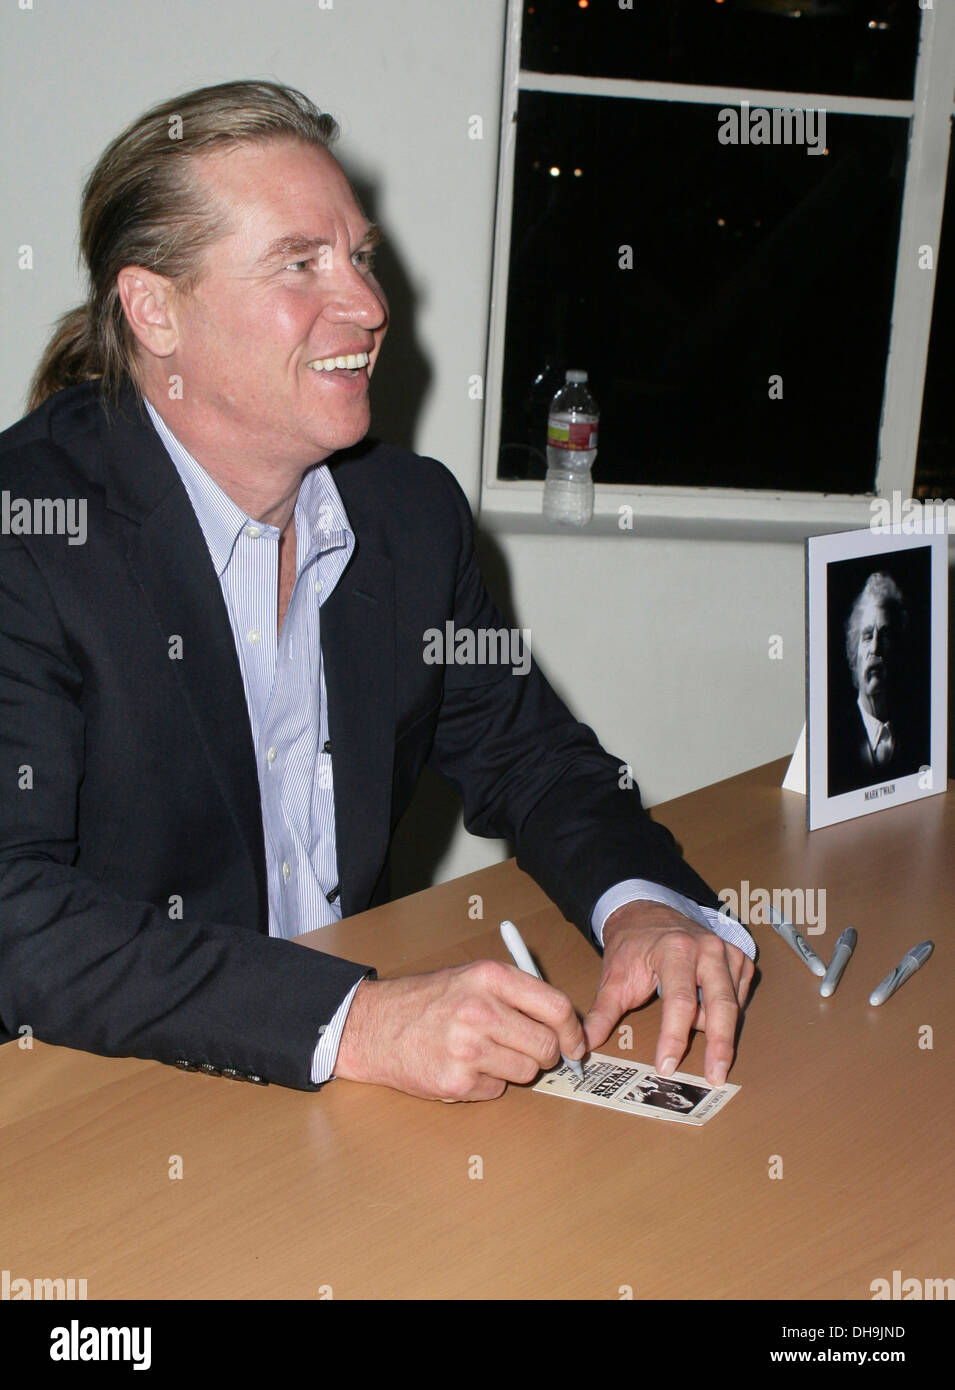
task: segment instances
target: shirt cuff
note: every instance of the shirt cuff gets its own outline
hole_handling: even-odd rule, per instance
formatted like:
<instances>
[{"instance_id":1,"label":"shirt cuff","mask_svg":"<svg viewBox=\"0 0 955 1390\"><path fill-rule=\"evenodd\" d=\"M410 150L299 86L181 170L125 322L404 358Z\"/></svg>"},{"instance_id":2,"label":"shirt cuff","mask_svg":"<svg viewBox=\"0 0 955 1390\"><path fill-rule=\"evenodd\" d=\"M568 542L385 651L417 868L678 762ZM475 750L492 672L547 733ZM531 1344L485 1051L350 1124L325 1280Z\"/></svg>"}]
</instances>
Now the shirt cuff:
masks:
<instances>
[{"instance_id":1,"label":"shirt cuff","mask_svg":"<svg viewBox=\"0 0 955 1390\"><path fill-rule=\"evenodd\" d=\"M621 906L633 901L650 901L669 907L713 932L726 942L737 947L753 961L756 956L756 946L754 940L742 925L733 918L718 910L706 907L671 889L647 880L628 880L615 885L602 895L595 906L591 919L592 931L603 947L603 928L610 915Z\"/></svg>"},{"instance_id":2,"label":"shirt cuff","mask_svg":"<svg viewBox=\"0 0 955 1390\"><path fill-rule=\"evenodd\" d=\"M311 1083L320 1085L332 1078L341 1037L353 997L358 987L366 977L362 977L353 986L339 1007L329 1024L324 1027L313 1053L311 1069Z\"/></svg>"}]
</instances>

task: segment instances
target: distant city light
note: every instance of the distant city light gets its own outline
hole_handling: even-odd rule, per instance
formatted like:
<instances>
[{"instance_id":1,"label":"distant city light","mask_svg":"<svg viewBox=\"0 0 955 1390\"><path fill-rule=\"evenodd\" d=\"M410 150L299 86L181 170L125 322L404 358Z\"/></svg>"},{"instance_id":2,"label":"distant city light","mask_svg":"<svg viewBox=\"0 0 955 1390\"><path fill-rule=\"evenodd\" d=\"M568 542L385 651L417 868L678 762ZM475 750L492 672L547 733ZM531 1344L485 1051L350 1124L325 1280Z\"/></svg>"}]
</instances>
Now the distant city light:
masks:
<instances>
[{"instance_id":1,"label":"distant city light","mask_svg":"<svg viewBox=\"0 0 955 1390\"><path fill-rule=\"evenodd\" d=\"M582 168L575 168L574 173L575 177L582 177Z\"/></svg>"},{"instance_id":2,"label":"distant city light","mask_svg":"<svg viewBox=\"0 0 955 1390\"><path fill-rule=\"evenodd\" d=\"M551 166L549 171L552 177L559 177L561 172L559 166Z\"/></svg>"}]
</instances>

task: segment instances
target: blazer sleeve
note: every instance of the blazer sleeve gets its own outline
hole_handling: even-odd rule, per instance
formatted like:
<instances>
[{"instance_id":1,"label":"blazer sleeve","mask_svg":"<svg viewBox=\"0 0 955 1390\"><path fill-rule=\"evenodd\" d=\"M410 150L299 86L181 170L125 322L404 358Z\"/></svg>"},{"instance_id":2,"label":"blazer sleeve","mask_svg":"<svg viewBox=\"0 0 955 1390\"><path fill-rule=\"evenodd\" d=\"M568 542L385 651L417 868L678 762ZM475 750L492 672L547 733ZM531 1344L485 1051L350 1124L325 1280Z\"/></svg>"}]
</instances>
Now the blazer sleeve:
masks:
<instances>
[{"instance_id":1,"label":"blazer sleeve","mask_svg":"<svg viewBox=\"0 0 955 1390\"><path fill-rule=\"evenodd\" d=\"M0 980L0 1041L28 1028L41 1040L108 1055L137 1056L311 1090L311 1056L322 1029L356 980L373 971L230 922L172 920L153 903L123 899L84 872L77 832L78 791L84 774L84 719L79 698L82 678L42 567L20 538L0 535Z\"/></svg>"},{"instance_id":2,"label":"blazer sleeve","mask_svg":"<svg viewBox=\"0 0 955 1390\"><path fill-rule=\"evenodd\" d=\"M626 879L647 879L667 886L703 905L719 909L719 898L684 860L670 831L653 821L642 804L638 786L625 776L624 761L605 752L590 728L576 720L532 661L525 675L518 672L522 663L448 664L436 735L429 762L456 787L463 800L465 824L472 833L514 841L519 865L534 878L565 915L593 942L590 921L594 906L605 890ZM472 516L465 496L451 474L444 470L460 531L460 560L457 578L454 623L455 631L507 628L487 592L475 558Z\"/></svg>"}]
</instances>

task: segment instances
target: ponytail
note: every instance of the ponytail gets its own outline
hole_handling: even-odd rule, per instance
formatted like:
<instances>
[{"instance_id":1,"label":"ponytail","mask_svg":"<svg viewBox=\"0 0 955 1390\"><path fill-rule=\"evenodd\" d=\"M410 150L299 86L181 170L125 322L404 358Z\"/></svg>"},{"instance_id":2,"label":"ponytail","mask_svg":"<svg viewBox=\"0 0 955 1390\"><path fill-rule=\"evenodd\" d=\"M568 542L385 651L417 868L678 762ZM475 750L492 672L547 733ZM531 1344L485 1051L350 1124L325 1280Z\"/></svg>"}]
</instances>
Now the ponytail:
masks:
<instances>
[{"instance_id":1,"label":"ponytail","mask_svg":"<svg viewBox=\"0 0 955 1390\"><path fill-rule=\"evenodd\" d=\"M84 304L62 316L37 368L30 386L27 409L32 411L57 391L74 384L99 378L103 373L99 350L92 326L90 308Z\"/></svg>"}]
</instances>

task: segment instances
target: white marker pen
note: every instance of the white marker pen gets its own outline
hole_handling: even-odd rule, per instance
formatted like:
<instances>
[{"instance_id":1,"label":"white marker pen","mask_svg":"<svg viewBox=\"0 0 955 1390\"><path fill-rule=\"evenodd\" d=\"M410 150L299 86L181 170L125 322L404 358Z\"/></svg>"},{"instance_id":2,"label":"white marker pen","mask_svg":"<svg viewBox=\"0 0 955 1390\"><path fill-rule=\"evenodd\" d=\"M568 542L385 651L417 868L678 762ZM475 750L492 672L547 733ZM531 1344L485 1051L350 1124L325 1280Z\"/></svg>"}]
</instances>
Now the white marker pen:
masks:
<instances>
[{"instance_id":1,"label":"white marker pen","mask_svg":"<svg viewBox=\"0 0 955 1390\"><path fill-rule=\"evenodd\" d=\"M854 951L857 943L858 935L854 927L849 927L841 933L837 941L831 961L820 985L820 995L827 998L833 994Z\"/></svg>"},{"instance_id":2,"label":"white marker pen","mask_svg":"<svg viewBox=\"0 0 955 1390\"><path fill-rule=\"evenodd\" d=\"M542 978L515 924L506 918L500 925L501 936L511 956L518 968L540 980ZM584 1071L580 1062L568 1058L561 1053L562 1060L580 1082L584 1080Z\"/></svg>"},{"instance_id":3,"label":"white marker pen","mask_svg":"<svg viewBox=\"0 0 955 1390\"><path fill-rule=\"evenodd\" d=\"M770 924L777 933L791 948L815 976L822 978L826 973L826 967L824 963L795 928L770 906Z\"/></svg>"},{"instance_id":4,"label":"white marker pen","mask_svg":"<svg viewBox=\"0 0 955 1390\"><path fill-rule=\"evenodd\" d=\"M878 985L869 997L869 1005L878 1006L887 1001L901 985L925 963L934 950L934 943L929 939L913 947L903 958L899 965Z\"/></svg>"}]
</instances>

